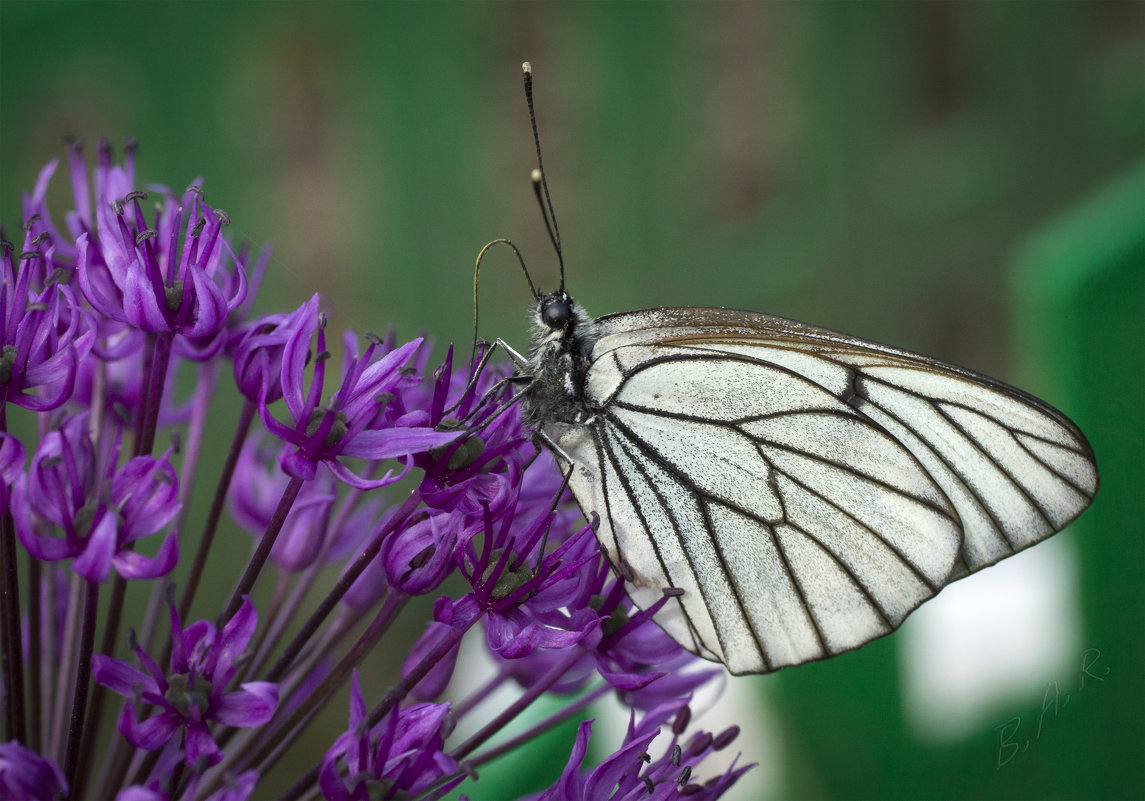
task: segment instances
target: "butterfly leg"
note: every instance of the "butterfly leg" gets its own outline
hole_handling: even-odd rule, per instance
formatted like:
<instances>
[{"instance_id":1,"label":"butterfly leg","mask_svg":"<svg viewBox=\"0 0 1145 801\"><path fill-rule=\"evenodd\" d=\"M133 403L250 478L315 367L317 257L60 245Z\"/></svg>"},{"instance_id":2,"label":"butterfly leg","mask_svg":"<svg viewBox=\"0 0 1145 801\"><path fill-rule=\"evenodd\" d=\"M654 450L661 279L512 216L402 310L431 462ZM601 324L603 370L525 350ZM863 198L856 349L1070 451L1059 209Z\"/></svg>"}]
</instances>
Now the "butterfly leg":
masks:
<instances>
[{"instance_id":1,"label":"butterfly leg","mask_svg":"<svg viewBox=\"0 0 1145 801\"><path fill-rule=\"evenodd\" d=\"M502 339L499 338L494 341L494 347L499 347L503 348L512 361L517 369L522 369L528 366L528 359L523 355L517 351ZM490 353L493 351L490 348Z\"/></svg>"},{"instance_id":2,"label":"butterfly leg","mask_svg":"<svg viewBox=\"0 0 1145 801\"><path fill-rule=\"evenodd\" d=\"M563 461L564 465L562 465L561 470L567 484L572 471L573 460L559 445L559 444L542 431L538 429L534 434L534 439L542 443L546 447L557 457Z\"/></svg>"}]
</instances>

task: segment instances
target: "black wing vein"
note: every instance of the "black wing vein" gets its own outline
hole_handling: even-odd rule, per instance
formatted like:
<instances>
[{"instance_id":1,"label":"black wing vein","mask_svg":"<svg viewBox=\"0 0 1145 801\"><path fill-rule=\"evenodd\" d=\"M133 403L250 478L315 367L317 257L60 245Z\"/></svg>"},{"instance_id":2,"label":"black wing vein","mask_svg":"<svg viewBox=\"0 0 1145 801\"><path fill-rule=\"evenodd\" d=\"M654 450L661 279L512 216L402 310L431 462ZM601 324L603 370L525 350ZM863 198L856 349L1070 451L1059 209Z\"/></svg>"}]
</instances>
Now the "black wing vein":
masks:
<instances>
[{"instance_id":1,"label":"black wing vein","mask_svg":"<svg viewBox=\"0 0 1145 801\"><path fill-rule=\"evenodd\" d=\"M931 405L940 416L961 433L974 449L994 466L1023 496L1030 505L1039 515L1050 529L1055 529L1054 524L1040 502L1035 498L1017 478L1008 467L998 460L983 447L980 442L943 408L943 403L930 401ZM1016 442L1014 431L1007 426L999 423L1007 432L1012 440ZM962 407L971 413L993 420L994 419L968 408ZM1057 477L1056 471L1051 471Z\"/></svg>"},{"instance_id":2,"label":"black wing vein","mask_svg":"<svg viewBox=\"0 0 1145 801\"><path fill-rule=\"evenodd\" d=\"M708 593L709 583L698 580L701 573L695 561L693 549L680 534L683 526L672 504L666 499L658 486L638 459L634 458L629 448L634 446L661 468L665 469L665 463L646 448L641 440L617 438L620 448L625 450L630 462L639 473L648 487L654 494L662 510L672 521L676 540L698 585L706 607L711 610L716 605ZM718 559L727 586L735 599L742 618L751 634L759 655L764 658L764 650L758 633L753 626L726 561L716 542L716 538L702 504L697 502L697 509L704 518L709 541ZM713 614L710 618L723 654L729 651L726 628L723 619ZM646 531L651 531L641 509L641 519ZM634 496L630 496L635 508L637 502ZM663 569L663 559L656 548ZM687 615L691 623L692 617Z\"/></svg>"},{"instance_id":3,"label":"black wing vein","mask_svg":"<svg viewBox=\"0 0 1145 801\"><path fill-rule=\"evenodd\" d=\"M759 443L765 443L772 447L802 456L849 473L929 508L945 516L948 510L924 498L911 494L875 476L855 469L843 463L766 438L754 435L739 428L740 421L719 421L692 415L665 411L624 402L614 402L612 406L627 410L725 428ZM843 419L855 419L835 409L799 409L740 419L746 422L807 414L829 413ZM895 440L893 435L872 419L859 412L863 423L873 426L880 432ZM612 415L608 415L610 422L626 431L627 436L639 439L630 429ZM728 499L710 498L750 515L747 510L743 510ZM663 466L679 477L684 478L670 463L661 460ZM764 457L771 469L777 469ZM766 524L770 521L759 520Z\"/></svg>"},{"instance_id":4,"label":"black wing vein","mask_svg":"<svg viewBox=\"0 0 1145 801\"><path fill-rule=\"evenodd\" d=\"M946 467L959 481L970 497L974 500L980 511L988 517L995 529L1005 540L1010 549L1014 551L1013 543L1009 540L1004 527L996 516L990 504L985 501L971 483L941 451L934 447L924 434L918 428L872 400L862 387L862 383L873 379L867 376L862 376L860 381L856 381L856 395L895 420L916 436L932 455ZM878 382L911 395L925 402L929 402L928 398L908 391L887 382Z\"/></svg>"},{"instance_id":5,"label":"black wing vein","mask_svg":"<svg viewBox=\"0 0 1145 801\"><path fill-rule=\"evenodd\" d=\"M616 417L609 413L607 420L624 434L625 441L638 447L641 453L699 498L723 505L773 531L776 524L781 523L802 534L822 552L864 597L889 630L895 627L884 607L872 593L870 588L856 575L850 565L819 537L791 520L785 513L781 520L767 520L744 508L730 499L718 497L697 487L691 479L670 462L662 457L654 447ZM787 472L776 467L760 452L770 471L784 476L811 494L839 511L880 542L929 589L936 590L934 583L920 574L920 568L902 555L899 550L877 531L851 514L828 497L797 480ZM782 543L772 534L777 553L782 555L785 569L799 593L800 602L813 626L824 652L828 652L814 607L809 604L797 571L792 570ZM744 606L743 601L722 554L718 550L709 520L708 527L709 539L718 556L728 584L736 598L742 615L757 642L760 638ZM913 501L925 504L925 500L904 492L893 486L831 461L823 459L824 463L853 473ZM753 437L735 428L735 433L756 441ZM801 455L815 458L813 454L791 449ZM649 478L638 464L634 462L647 482ZM713 622L719 632L719 620L713 617ZM946 510L931 506L945 516ZM704 424L716 424L703 419ZM695 565L690 563L695 574Z\"/></svg>"},{"instance_id":6,"label":"black wing vein","mask_svg":"<svg viewBox=\"0 0 1145 801\"><path fill-rule=\"evenodd\" d=\"M650 545L657 558L663 575L671 582L671 576L656 538L652 536L652 529L625 472L621 468L612 444L605 436L601 435L598 427L594 427L594 437L597 443L598 452L605 453L610 461L626 495L633 509L639 517L641 526ZM695 651L701 650L702 639L687 607L680 599L676 599L692 634L696 646ZM621 544L617 538L616 544L618 560L623 559ZM641 470L643 479L651 485L639 464L636 469ZM602 468L601 473L602 477L607 474ZM613 531L617 531L614 524Z\"/></svg>"}]
</instances>

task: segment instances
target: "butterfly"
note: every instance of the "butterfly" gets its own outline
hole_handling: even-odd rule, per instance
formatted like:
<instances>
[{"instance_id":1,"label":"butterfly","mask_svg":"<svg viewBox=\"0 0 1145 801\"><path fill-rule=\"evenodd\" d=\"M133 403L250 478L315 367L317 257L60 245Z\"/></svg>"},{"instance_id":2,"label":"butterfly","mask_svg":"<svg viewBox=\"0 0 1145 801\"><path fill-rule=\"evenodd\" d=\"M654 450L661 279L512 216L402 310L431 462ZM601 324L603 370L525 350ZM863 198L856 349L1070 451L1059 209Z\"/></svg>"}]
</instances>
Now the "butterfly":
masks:
<instances>
[{"instance_id":1,"label":"butterfly","mask_svg":"<svg viewBox=\"0 0 1145 801\"><path fill-rule=\"evenodd\" d=\"M532 344L526 355L514 354L523 419L558 458L581 510L597 519L596 535L610 562L629 580L629 597L644 609L670 595L653 620L683 647L738 674L767 672L837 655L894 631L911 611L953 582L1061 531L1089 505L1098 488L1094 451L1078 427L1051 405L996 379L922 355L777 316L725 308L658 308L592 317L564 290L562 257L561 286L554 293L534 293ZM535 133L530 69L524 78ZM534 188L544 185L543 172L536 170ZM554 219L549 232L560 255Z\"/></svg>"}]
</instances>

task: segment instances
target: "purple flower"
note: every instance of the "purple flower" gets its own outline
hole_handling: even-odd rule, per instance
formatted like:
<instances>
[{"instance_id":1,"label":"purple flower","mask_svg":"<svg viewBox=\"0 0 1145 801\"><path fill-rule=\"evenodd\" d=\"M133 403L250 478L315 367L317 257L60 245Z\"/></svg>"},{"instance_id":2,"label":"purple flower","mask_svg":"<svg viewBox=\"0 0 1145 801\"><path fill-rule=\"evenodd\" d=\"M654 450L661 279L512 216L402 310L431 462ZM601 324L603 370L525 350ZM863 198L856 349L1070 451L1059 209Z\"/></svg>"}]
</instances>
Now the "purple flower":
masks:
<instances>
[{"instance_id":1,"label":"purple flower","mask_svg":"<svg viewBox=\"0 0 1145 801\"><path fill-rule=\"evenodd\" d=\"M511 531L515 516L507 515L495 532L489 519L480 551L473 544L473 535L462 539L454 556L463 575L469 580L474 590L455 601L443 596L434 605L434 621L413 647L402 668L403 678L413 674L427 655L481 619L486 621L486 643L495 657L513 664L524 663L529 656L545 655L553 660L529 677L538 681L552 665L565 659L566 650L599 640L599 619L592 609L564 610L563 625L551 626L535 617L525 606L533 596L548 596L595 559L599 549L586 526L535 565L521 557L534 551L553 516L543 515L532 523L521 536L519 552L514 546L517 538L505 536ZM414 687L419 698L433 698L446 688L459 652L455 645L442 657ZM588 671L572 666L577 678L568 689L579 687ZM565 691L560 678L552 689L557 692ZM586 664L591 665L591 658L585 655Z\"/></svg>"},{"instance_id":2,"label":"purple flower","mask_svg":"<svg viewBox=\"0 0 1145 801\"><path fill-rule=\"evenodd\" d=\"M49 268L74 268L76 260L75 239L85 232L94 233L96 229L90 184L81 141L72 139L69 148L69 163L73 193L74 209L65 214L66 234L61 232L55 224L48 209L46 197L48 185L58 165L58 160L53 160L41 170L32 194L23 196L24 219L28 222L29 232L36 237L47 235L45 254ZM111 148L107 140L100 140L97 152L97 163L92 175L95 189L95 199L124 197L134 186L134 160L136 149L135 142L127 142L123 166L112 166L111 161ZM69 284L75 270L69 269Z\"/></svg>"},{"instance_id":3,"label":"purple flower","mask_svg":"<svg viewBox=\"0 0 1145 801\"><path fill-rule=\"evenodd\" d=\"M292 332L282 357L282 391L292 421L287 425L273 418L263 399L259 407L260 416L271 433L296 447L281 458L283 469L292 476L308 480L314 477L318 463L324 462L339 479L357 489L372 489L390 484L404 476L412 466L412 455L456 440L458 434L437 432L427 425L428 415L423 411L413 411L396 420L387 420L384 413L388 398L421 381L417 375L407 375L402 369L422 342L419 338L394 349L385 348L374 338L359 358L355 338L349 331L343 340L348 357L340 388L322 404L326 367L330 355L326 350L324 318L318 314L318 295L314 296L296 312L291 321ZM344 457L368 459L406 458L406 467L398 474L389 472L376 480L357 475L339 460ZM309 390L305 389L304 373L311 356L308 343L316 332L318 353Z\"/></svg>"},{"instance_id":4,"label":"purple flower","mask_svg":"<svg viewBox=\"0 0 1145 801\"><path fill-rule=\"evenodd\" d=\"M224 777L224 784L217 790L206 797L203 801L246 801L252 797L257 786L260 776L255 770L248 770L235 777ZM191 783L186 794L189 798L194 796L195 783L193 779Z\"/></svg>"},{"instance_id":5,"label":"purple flower","mask_svg":"<svg viewBox=\"0 0 1145 801\"><path fill-rule=\"evenodd\" d=\"M168 532L153 558L134 551L134 543L166 528L182 507L176 500L178 483L168 452L157 458L146 456L134 457L118 468L119 436L105 431L103 445L98 456L87 430L89 414L85 412L68 419L59 430L47 433L37 450L29 470L18 478L13 491L12 509L18 535L25 548L35 557L49 562L71 557L73 571L93 581L105 581L113 567L124 578L154 578L168 574L178 560L178 541L175 529ZM40 533L46 523L60 536Z\"/></svg>"},{"instance_id":6,"label":"purple flower","mask_svg":"<svg viewBox=\"0 0 1145 801\"><path fill-rule=\"evenodd\" d=\"M389 586L409 595L425 594L436 588L454 569L453 550L458 537L462 535L466 520L461 514L428 509L417 513L410 523L386 539L380 556Z\"/></svg>"},{"instance_id":7,"label":"purple flower","mask_svg":"<svg viewBox=\"0 0 1145 801\"><path fill-rule=\"evenodd\" d=\"M37 281L42 285L48 275L61 271L56 275L60 282L70 284L74 271L74 238L60 235L48 212L45 196L48 184L58 164L58 160L53 160L42 169L38 177L36 187L32 195L24 194L24 217L25 243L33 246L23 248L26 254L33 250L39 254L39 259L35 266L38 273Z\"/></svg>"},{"instance_id":8,"label":"purple flower","mask_svg":"<svg viewBox=\"0 0 1145 801\"><path fill-rule=\"evenodd\" d=\"M534 596L545 596L573 576L597 555L598 549L588 527L583 528L534 566L526 559L537 547L552 517L544 515L533 522L518 539L510 533L515 518L509 514L495 530L488 516L482 548L477 549L470 534L457 547L455 557L462 571L473 587L473 591L454 602L442 597L434 606L434 622L414 648L415 652L426 653L450 635L450 629L465 629L481 616L486 620L488 645L495 654L506 659L517 659L542 649L567 649L599 638L599 619L593 611L587 609L565 610L561 626L551 625L529 612L525 603ZM422 697L432 697L434 688L443 688L446 681L439 664L418 688ZM412 674L418 660L408 659L403 666L403 675ZM456 659L453 652L444 661Z\"/></svg>"},{"instance_id":9,"label":"purple flower","mask_svg":"<svg viewBox=\"0 0 1145 801\"><path fill-rule=\"evenodd\" d=\"M19 270L10 245L0 234L0 399L37 411L54 409L64 403L72 394L78 365L91 348L94 335L90 319L80 308L68 287L50 282L45 285L43 254L38 250L26 250L19 258ZM47 396L31 392L39 388L47 390Z\"/></svg>"},{"instance_id":10,"label":"purple flower","mask_svg":"<svg viewBox=\"0 0 1145 801\"><path fill-rule=\"evenodd\" d=\"M119 720L118 731L134 746L148 750L163 748L177 732L181 735L184 763L191 767L202 758L208 766L215 764L223 757L212 736L210 725L247 728L261 726L271 719L278 704L279 689L275 683L260 681L243 683L238 691L225 691L253 635L257 621L257 613L249 599L244 597L241 608L224 626L221 634L213 624L200 620L184 630L173 602L170 611L173 645L169 671L166 675L145 651L133 644L135 655L145 669L141 670L124 661L101 655L93 656L92 671L95 680L128 699ZM146 710L151 707L159 708L142 722L137 715L137 708Z\"/></svg>"},{"instance_id":11,"label":"purple flower","mask_svg":"<svg viewBox=\"0 0 1145 801\"><path fill-rule=\"evenodd\" d=\"M388 593L388 580L386 568L381 559L375 558L365 568L357 578L342 599L342 603L347 607L357 613L365 613Z\"/></svg>"},{"instance_id":12,"label":"purple flower","mask_svg":"<svg viewBox=\"0 0 1145 801\"><path fill-rule=\"evenodd\" d=\"M563 773L556 783L537 797L537 801L665 801L684 797L708 801L720 797L751 765L737 768L734 764L724 773L702 784L693 781L693 772L705 756L730 744L739 731L734 727L716 737L701 731L695 733L684 747L678 743L690 717L687 707L681 707L678 702L659 706L645 713L638 726L632 719L621 747L589 772L582 769L592 729L592 720L582 722L570 757ZM664 756L654 762L648 755L649 746L661 733L661 728L673 715L672 737Z\"/></svg>"},{"instance_id":13,"label":"purple flower","mask_svg":"<svg viewBox=\"0 0 1145 801\"><path fill-rule=\"evenodd\" d=\"M587 526L567 540L541 562L550 572L542 581L516 553L530 554L552 519L542 515L525 532L511 526L521 515L509 514L494 536L487 531L480 553L471 538L458 549L459 566L475 591L455 604L449 615L467 618L476 606L487 606L486 643L493 656L524 686L529 687L567 659L565 650L575 648L583 652L583 658L569 668L553 687L553 692L572 692L597 674L622 693L626 702L637 708L649 708L662 702L683 698L721 672L719 668L688 670L699 662L650 621L667 599L636 613L625 595L623 580L612 579L611 570Z\"/></svg>"},{"instance_id":14,"label":"purple flower","mask_svg":"<svg viewBox=\"0 0 1145 801\"><path fill-rule=\"evenodd\" d=\"M96 206L98 238L85 231L76 241L79 284L92 307L106 318L149 333L177 333L197 342L182 345L185 358L212 358L225 344L225 338L215 336L223 327L228 314L240 305L246 296L245 270L220 234L224 224L230 222L223 212L211 209L203 200L200 187L191 185L179 200L166 190L151 227L140 202L148 199L147 192L131 191L120 197L99 196ZM234 262L234 276L228 274L227 261Z\"/></svg>"},{"instance_id":15,"label":"purple flower","mask_svg":"<svg viewBox=\"0 0 1145 801\"><path fill-rule=\"evenodd\" d=\"M690 771L735 735L699 734L685 742L682 706L714 674L653 625L657 604L641 612L630 603L548 454L523 425L506 368L454 366L453 350L435 370L428 344L342 333L342 354L328 352L319 299L247 322L269 250L254 258L247 242L232 248L222 235L227 216L207 205L197 184L181 194L135 181L133 145L117 165L104 141L90 170L79 142L68 153L74 207L53 221L47 203L56 161L44 168L25 202L22 246L0 246L0 396L24 443L0 429L0 514L9 509L32 569L0 576L19 628L8 640L18 669L0 673L0 692L16 742L0 746L0 799L70 795L133 801L242 801L288 785L287 796L355 799L439 796L477 777L473 769L529 742L606 694L647 713L599 768L584 767L591 726L582 726L571 760L546 798L713 798L733 783L742 768L697 784ZM367 700L354 672L349 727L326 751L296 747L371 648L403 666ZM148 603L123 580L166 575L179 559L179 536L189 549L182 594L153 592ZM494 740L540 696L577 692L564 709L514 736ZM496 672L471 690L450 679L473 670L464 640L477 625ZM426 605L406 602L417 593L435 597L431 622L409 652L394 652L394 634ZM248 560L217 553L226 510L259 541ZM219 425L230 382L217 383L229 358L242 408L234 433ZM51 733L49 754L66 772L27 749L23 733ZM417 467L398 493L365 492L397 481ZM234 586L220 608L202 590ZM62 686L75 688L46 706L35 699ZM267 597L263 631L250 597ZM656 760L645 749L670 737L669 749ZM124 659L108 648L129 630ZM184 504L195 504L194 528L182 524ZM456 601L440 592L467 580ZM455 717L470 735L452 742ZM223 462L214 459L226 438L232 444ZM266 559L280 569L267 587ZM118 736L101 737L116 714ZM153 455L168 435L173 449ZM127 701L110 705L108 689ZM671 735L660 732L676 713Z\"/></svg>"},{"instance_id":16,"label":"purple flower","mask_svg":"<svg viewBox=\"0 0 1145 801\"><path fill-rule=\"evenodd\" d=\"M686 651L653 622L654 616L668 600L667 595L645 610L636 611L628 600L622 579L611 579L611 569L602 556L590 580L580 585L568 602L572 608L586 606L595 610L602 618L602 635L591 652L598 673L619 691L630 706L645 709L687 697L699 686L722 674L722 670L698 659ZM701 664L707 666L691 671L687 667Z\"/></svg>"},{"instance_id":17,"label":"purple flower","mask_svg":"<svg viewBox=\"0 0 1145 801\"><path fill-rule=\"evenodd\" d=\"M52 761L15 741L0 744L0 798L4 801L52 801L67 792L68 785L60 768Z\"/></svg>"},{"instance_id":18,"label":"purple flower","mask_svg":"<svg viewBox=\"0 0 1145 801\"><path fill-rule=\"evenodd\" d=\"M429 409L428 424L439 430L458 428L462 419L471 434L457 438L440 448L417 456L414 462L426 473L419 488L426 505L441 509L461 512L482 525L486 508L498 520L513 504L521 487L525 467L536 454L530 435L522 425L518 408L498 409L508 398L506 392L489 392L500 376L486 369L474 383L466 373L455 373L452 368L453 352L451 348L444 363L436 371L432 393L419 389L409 393L408 400L418 408ZM546 505L551 502L553 492L543 500Z\"/></svg>"},{"instance_id":19,"label":"purple flower","mask_svg":"<svg viewBox=\"0 0 1145 801\"><path fill-rule=\"evenodd\" d=\"M233 356L233 370L237 386L245 398L251 402L273 403L282 397L282 360L285 346L293 332L294 315L272 314L247 324L236 330L232 336L236 341Z\"/></svg>"},{"instance_id":20,"label":"purple flower","mask_svg":"<svg viewBox=\"0 0 1145 801\"><path fill-rule=\"evenodd\" d=\"M412 688L411 693L414 697L425 700L436 698L446 690L455 669L460 649L460 638L456 643L434 664L422 679ZM403 663L402 670L403 677L408 676L441 645L455 636L455 625L451 622L441 622L435 619L429 623L426 630L411 648ZM452 612L452 605L447 598L440 598L435 606L443 606L442 614L445 619Z\"/></svg>"},{"instance_id":21,"label":"purple flower","mask_svg":"<svg viewBox=\"0 0 1145 801\"><path fill-rule=\"evenodd\" d=\"M453 726L448 704L419 703L400 710L396 705L388 716L371 729L366 724L366 707L356 669L353 676L348 730L337 739L322 761L319 783L323 795L330 801L369 801L375 798L412 797L429 788L440 778L456 772L458 763L443 751L444 739ZM443 789L447 791L465 779L464 775L447 783ZM339 766L340 761L345 763L345 776Z\"/></svg>"}]
</instances>

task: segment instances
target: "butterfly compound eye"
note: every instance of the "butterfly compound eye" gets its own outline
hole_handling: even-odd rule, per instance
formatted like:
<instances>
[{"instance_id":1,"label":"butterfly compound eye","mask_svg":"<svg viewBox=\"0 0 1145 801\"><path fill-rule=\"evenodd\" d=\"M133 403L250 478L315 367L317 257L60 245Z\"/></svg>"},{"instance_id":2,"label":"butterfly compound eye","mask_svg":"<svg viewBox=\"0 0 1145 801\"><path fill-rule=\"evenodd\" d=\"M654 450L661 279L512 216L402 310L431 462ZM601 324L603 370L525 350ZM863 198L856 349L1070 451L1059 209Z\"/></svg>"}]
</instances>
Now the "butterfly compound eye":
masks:
<instances>
[{"instance_id":1,"label":"butterfly compound eye","mask_svg":"<svg viewBox=\"0 0 1145 801\"><path fill-rule=\"evenodd\" d=\"M542 312L542 320L548 327L554 330L562 329L567 323L571 315L571 308L570 304L567 300L558 298L551 301L544 305Z\"/></svg>"}]
</instances>

